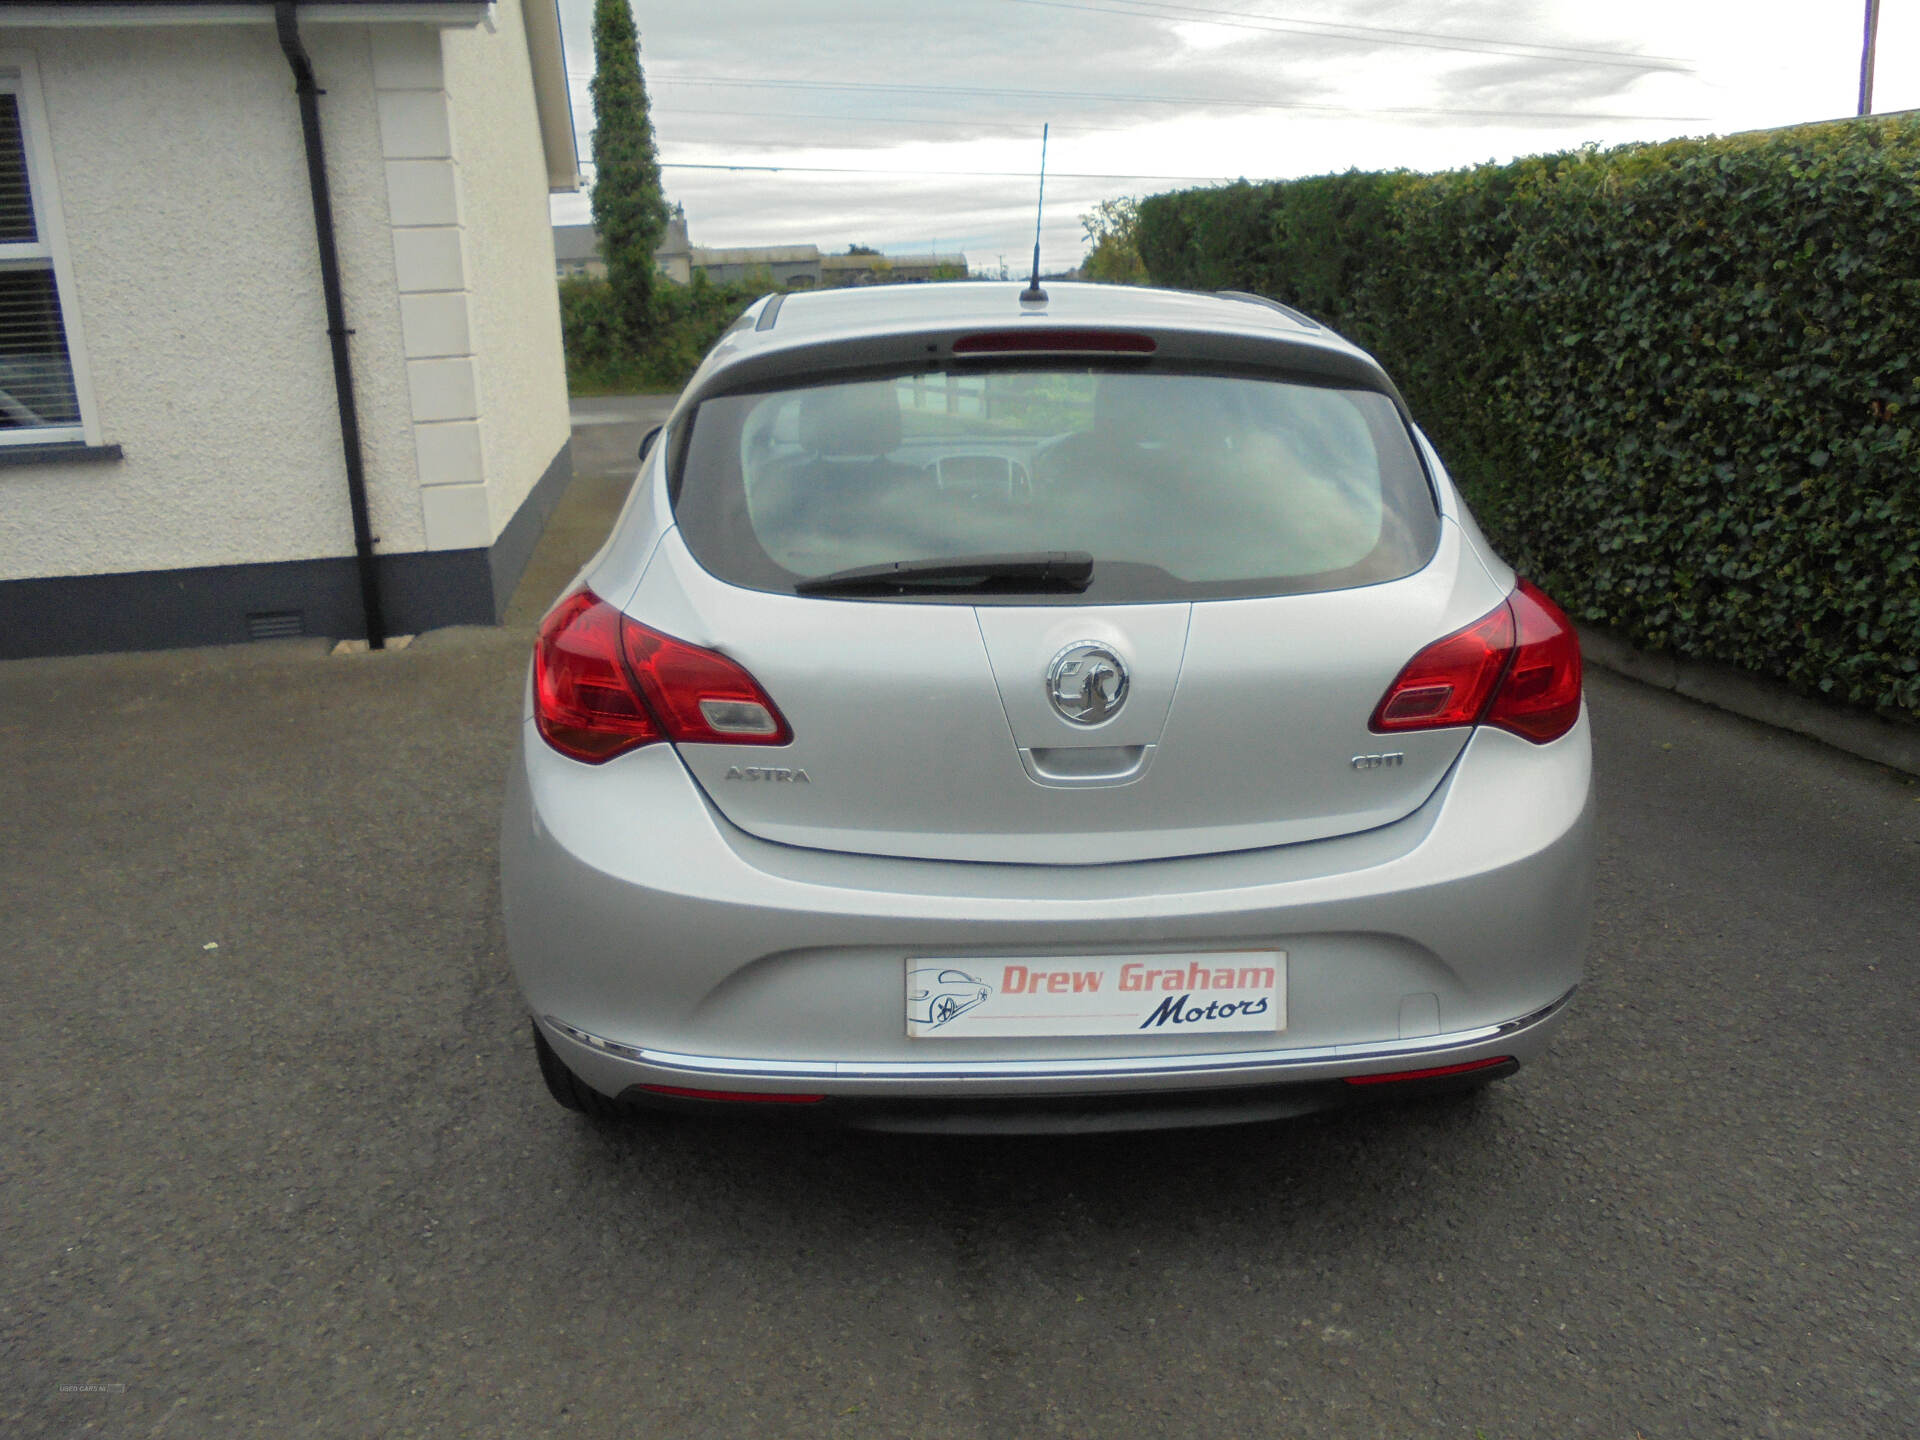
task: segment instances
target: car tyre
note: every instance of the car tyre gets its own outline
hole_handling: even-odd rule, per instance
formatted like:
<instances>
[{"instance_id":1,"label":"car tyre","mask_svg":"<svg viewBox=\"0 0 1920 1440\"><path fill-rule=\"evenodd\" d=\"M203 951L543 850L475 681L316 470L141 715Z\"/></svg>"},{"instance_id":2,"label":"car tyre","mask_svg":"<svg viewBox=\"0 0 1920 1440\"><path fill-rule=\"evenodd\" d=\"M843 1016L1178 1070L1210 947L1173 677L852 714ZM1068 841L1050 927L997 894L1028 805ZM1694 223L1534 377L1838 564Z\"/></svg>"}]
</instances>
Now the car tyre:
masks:
<instances>
[{"instance_id":1,"label":"car tyre","mask_svg":"<svg viewBox=\"0 0 1920 1440\"><path fill-rule=\"evenodd\" d=\"M614 1120L626 1118L631 1112L629 1108L617 1100L606 1096L581 1081L564 1063L549 1043L537 1022L531 1022L540 1072L550 1095L562 1107L598 1120Z\"/></svg>"}]
</instances>

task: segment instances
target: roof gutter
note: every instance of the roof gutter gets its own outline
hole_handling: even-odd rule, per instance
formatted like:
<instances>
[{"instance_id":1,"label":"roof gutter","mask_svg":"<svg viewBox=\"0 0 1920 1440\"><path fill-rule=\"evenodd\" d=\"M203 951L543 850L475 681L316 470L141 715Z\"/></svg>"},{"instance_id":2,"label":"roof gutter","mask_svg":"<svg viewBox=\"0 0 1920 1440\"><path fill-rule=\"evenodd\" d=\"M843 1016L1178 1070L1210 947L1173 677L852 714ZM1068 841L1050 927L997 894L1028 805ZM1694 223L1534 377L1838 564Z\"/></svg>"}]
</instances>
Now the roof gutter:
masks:
<instances>
[{"instance_id":1,"label":"roof gutter","mask_svg":"<svg viewBox=\"0 0 1920 1440\"><path fill-rule=\"evenodd\" d=\"M362 444L354 390L342 291L337 246L317 102L320 91L299 34L295 0L276 0L274 10L279 41L292 70L299 102L327 318L361 599L369 647L375 651L385 647L386 631L379 592L376 557L370 523Z\"/></svg>"},{"instance_id":2,"label":"roof gutter","mask_svg":"<svg viewBox=\"0 0 1920 1440\"><path fill-rule=\"evenodd\" d=\"M269 6L261 0L170 0L166 3L140 3L136 0L48 0L48 4L8 0L0 9L0 27L79 28L267 23ZM492 0L392 0L388 3L373 3L369 0L305 0L308 21L364 24L401 23L470 27L488 23Z\"/></svg>"},{"instance_id":3,"label":"roof gutter","mask_svg":"<svg viewBox=\"0 0 1920 1440\"><path fill-rule=\"evenodd\" d=\"M532 75L535 103L551 193L576 192L580 189L578 142L574 126L557 0L526 0L522 13Z\"/></svg>"}]
</instances>

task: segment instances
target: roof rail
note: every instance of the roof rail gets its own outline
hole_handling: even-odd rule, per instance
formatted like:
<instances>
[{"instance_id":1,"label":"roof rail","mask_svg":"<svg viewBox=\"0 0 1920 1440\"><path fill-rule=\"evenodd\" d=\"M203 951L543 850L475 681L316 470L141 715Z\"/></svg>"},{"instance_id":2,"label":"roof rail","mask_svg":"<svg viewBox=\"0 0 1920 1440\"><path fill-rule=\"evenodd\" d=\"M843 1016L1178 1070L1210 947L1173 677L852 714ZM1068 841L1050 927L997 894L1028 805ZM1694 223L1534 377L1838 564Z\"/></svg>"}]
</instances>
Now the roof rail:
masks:
<instances>
[{"instance_id":1,"label":"roof rail","mask_svg":"<svg viewBox=\"0 0 1920 1440\"><path fill-rule=\"evenodd\" d=\"M1309 328L1316 329L1324 328L1320 323L1304 313L1279 301L1250 292L1224 290L1213 293L1220 298L1261 305L1271 309Z\"/></svg>"},{"instance_id":2,"label":"roof rail","mask_svg":"<svg viewBox=\"0 0 1920 1440\"><path fill-rule=\"evenodd\" d=\"M755 327L756 332L768 331L774 328L786 295L785 291L774 293L761 312Z\"/></svg>"}]
</instances>

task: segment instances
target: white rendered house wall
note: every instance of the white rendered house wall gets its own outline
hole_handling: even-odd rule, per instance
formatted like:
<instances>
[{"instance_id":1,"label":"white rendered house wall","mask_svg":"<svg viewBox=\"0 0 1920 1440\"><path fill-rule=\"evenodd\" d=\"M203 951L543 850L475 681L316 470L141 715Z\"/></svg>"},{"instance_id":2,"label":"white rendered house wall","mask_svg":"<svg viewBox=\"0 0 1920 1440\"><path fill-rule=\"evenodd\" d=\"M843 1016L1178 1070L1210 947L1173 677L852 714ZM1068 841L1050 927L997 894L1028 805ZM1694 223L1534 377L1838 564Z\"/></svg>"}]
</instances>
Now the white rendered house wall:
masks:
<instances>
[{"instance_id":1,"label":"white rendered house wall","mask_svg":"<svg viewBox=\"0 0 1920 1440\"><path fill-rule=\"evenodd\" d=\"M471 333L474 338L490 538L501 535L571 435L548 195L550 174L541 140L521 0L499 0L494 28L442 31L445 72L462 193Z\"/></svg>"},{"instance_id":2,"label":"white rendered house wall","mask_svg":"<svg viewBox=\"0 0 1920 1440\"><path fill-rule=\"evenodd\" d=\"M344 456L302 130L291 69L270 24L137 25L100 23L77 29L0 29L0 76L31 72L38 161L59 183L63 298L85 417L84 456L21 444L0 455L0 656L244 639L269 633L360 634ZM570 472L569 421L546 195L548 183L571 184L570 151L543 132L520 0L501 0L490 24L300 23L316 75L367 490L383 604L394 631L497 618Z\"/></svg>"},{"instance_id":3,"label":"white rendered house wall","mask_svg":"<svg viewBox=\"0 0 1920 1440\"><path fill-rule=\"evenodd\" d=\"M101 441L122 446L124 458L102 465L8 466L0 475L0 579L80 575L268 562L351 554L352 536L303 148L287 65L269 28L207 26L182 29L28 31L0 38L0 50L32 66L39 78L74 278L70 326L84 341ZM328 91L323 110L375 531L384 551L425 548L368 37L365 27L317 28L307 40Z\"/></svg>"}]
</instances>

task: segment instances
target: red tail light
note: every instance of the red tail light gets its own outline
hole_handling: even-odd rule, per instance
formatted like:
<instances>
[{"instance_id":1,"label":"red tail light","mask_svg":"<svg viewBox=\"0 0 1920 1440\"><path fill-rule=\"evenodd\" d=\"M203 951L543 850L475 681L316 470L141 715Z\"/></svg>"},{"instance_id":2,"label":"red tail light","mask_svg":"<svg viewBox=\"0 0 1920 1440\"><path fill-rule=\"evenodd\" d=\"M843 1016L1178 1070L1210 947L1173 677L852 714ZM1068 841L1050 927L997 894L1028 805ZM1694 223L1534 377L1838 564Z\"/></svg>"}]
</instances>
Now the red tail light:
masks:
<instances>
[{"instance_id":1,"label":"red tail light","mask_svg":"<svg viewBox=\"0 0 1920 1440\"><path fill-rule=\"evenodd\" d=\"M1512 1056L1498 1056L1459 1064L1408 1071L1343 1077L1346 1084L1357 1086L1384 1085L1444 1078L1514 1064Z\"/></svg>"},{"instance_id":2,"label":"red tail light","mask_svg":"<svg viewBox=\"0 0 1920 1440\"><path fill-rule=\"evenodd\" d=\"M1506 602L1476 623L1426 647L1407 664L1379 703L1370 724L1375 731L1390 732L1475 724L1486 711L1487 703L1506 668L1513 647L1514 621Z\"/></svg>"},{"instance_id":3,"label":"red tail light","mask_svg":"<svg viewBox=\"0 0 1920 1440\"><path fill-rule=\"evenodd\" d=\"M635 693L620 658L620 614L586 590L565 599L543 622L534 655L534 705L537 728L551 746L577 760L596 764L623 752L664 738L664 733Z\"/></svg>"},{"instance_id":4,"label":"red tail light","mask_svg":"<svg viewBox=\"0 0 1920 1440\"><path fill-rule=\"evenodd\" d=\"M813 1104L822 1102L826 1097L822 1094L810 1094L779 1092L751 1092L719 1091L654 1084L644 1084L639 1088L648 1092L674 1098L745 1104Z\"/></svg>"},{"instance_id":5,"label":"red tail light","mask_svg":"<svg viewBox=\"0 0 1920 1440\"><path fill-rule=\"evenodd\" d=\"M791 742L792 732L772 700L743 668L723 655L674 639L635 622L584 589L563 601L543 622L534 656L534 706L538 731L556 750L587 763L598 763L635 748L658 741L783 745Z\"/></svg>"},{"instance_id":6,"label":"red tail light","mask_svg":"<svg viewBox=\"0 0 1920 1440\"><path fill-rule=\"evenodd\" d=\"M1540 744L1567 734L1579 716L1583 667L1574 630L1561 609L1532 583L1522 579L1503 603L1479 621L1423 649L1405 667L1378 704L1369 725L1375 732L1390 733L1485 723L1500 726Z\"/></svg>"},{"instance_id":7,"label":"red tail light","mask_svg":"<svg viewBox=\"0 0 1920 1440\"><path fill-rule=\"evenodd\" d=\"M1508 601L1518 627L1516 652L1486 720L1541 744L1556 739L1571 729L1579 717L1582 691L1582 661L1577 636L1566 616L1552 600L1529 582L1522 579Z\"/></svg>"}]
</instances>

